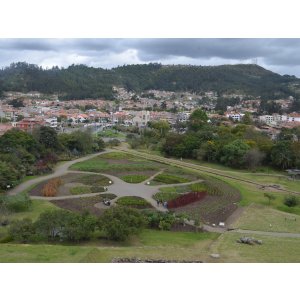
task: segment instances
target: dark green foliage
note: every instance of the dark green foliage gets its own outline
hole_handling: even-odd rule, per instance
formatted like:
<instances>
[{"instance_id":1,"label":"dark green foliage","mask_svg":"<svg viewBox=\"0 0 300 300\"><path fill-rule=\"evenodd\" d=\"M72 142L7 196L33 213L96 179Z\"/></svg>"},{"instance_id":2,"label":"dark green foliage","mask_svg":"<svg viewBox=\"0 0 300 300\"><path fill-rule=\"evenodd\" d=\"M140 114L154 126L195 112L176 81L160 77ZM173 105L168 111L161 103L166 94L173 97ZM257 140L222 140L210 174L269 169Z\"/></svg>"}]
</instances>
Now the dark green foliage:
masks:
<instances>
[{"instance_id":1,"label":"dark green foliage","mask_svg":"<svg viewBox=\"0 0 300 300\"><path fill-rule=\"evenodd\" d=\"M47 148L53 149L57 149L59 148L59 144L57 136L57 133L54 128L43 126L39 128L39 137L38 141Z\"/></svg>"},{"instance_id":2,"label":"dark green foliage","mask_svg":"<svg viewBox=\"0 0 300 300\"><path fill-rule=\"evenodd\" d=\"M223 147L223 154L221 158L221 162L222 162L226 165L233 167L244 167L245 163L245 157L246 153L250 150L250 148L246 143L241 140L235 140L235 141Z\"/></svg>"},{"instance_id":3,"label":"dark green foliage","mask_svg":"<svg viewBox=\"0 0 300 300\"><path fill-rule=\"evenodd\" d=\"M0 214L1 212L1 211L16 212L22 212L27 211L31 208L32 202L27 194L17 194L19 195L12 196L4 195L0 195Z\"/></svg>"},{"instance_id":4,"label":"dark green foliage","mask_svg":"<svg viewBox=\"0 0 300 300\"><path fill-rule=\"evenodd\" d=\"M9 233L12 239L19 242L24 243L35 240L36 234L36 229L31 219L26 218L26 219L21 220L17 220L11 223L9 230Z\"/></svg>"},{"instance_id":5,"label":"dark green foliage","mask_svg":"<svg viewBox=\"0 0 300 300\"><path fill-rule=\"evenodd\" d=\"M39 218L35 223L36 231L38 235L45 239L53 240L57 239L61 240L77 242L77 241L89 239L91 234L95 230L96 226L96 218L88 214L84 214L82 215L68 211L62 210L50 210L52 211L47 211L41 214Z\"/></svg>"},{"instance_id":6,"label":"dark green foliage","mask_svg":"<svg viewBox=\"0 0 300 300\"><path fill-rule=\"evenodd\" d=\"M189 130L193 131L197 131L201 129L207 122L208 121L208 117L206 113L202 110L201 109L197 109L193 111L193 112L190 116L188 122L188 126Z\"/></svg>"},{"instance_id":7,"label":"dark green foliage","mask_svg":"<svg viewBox=\"0 0 300 300\"><path fill-rule=\"evenodd\" d=\"M265 99L279 98L283 96L295 95L290 88L291 83L297 83L298 79L291 76L281 76L256 65L248 65L244 64L236 65L208 66L197 66L183 65L163 66L159 64L129 65L119 67L108 70L100 68L88 67L84 65L72 65L65 69L56 67L45 70L35 65L20 62L14 63L0 71L0 91L19 91L26 92L34 90L44 93L58 93L60 98L69 99L97 98L102 97L111 100L114 96L112 86L122 86L129 90L138 92L151 89L174 91L184 91L188 90L196 92L213 90L220 94L237 92L259 96Z\"/></svg>"},{"instance_id":8,"label":"dark green foliage","mask_svg":"<svg viewBox=\"0 0 300 300\"><path fill-rule=\"evenodd\" d=\"M145 226L145 220L142 214L137 210L130 208L119 206L121 207L113 207L105 211L103 215L99 220L100 227L103 231L108 239L119 241L123 241L127 239L129 235L137 233L141 229Z\"/></svg>"},{"instance_id":9,"label":"dark green foliage","mask_svg":"<svg viewBox=\"0 0 300 300\"><path fill-rule=\"evenodd\" d=\"M297 198L297 197L293 195L288 195L290 196L286 196L284 199L284 204L289 207L294 207L298 205L299 203L299 198Z\"/></svg>"},{"instance_id":10,"label":"dark green foliage","mask_svg":"<svg viewBox=\"0 0 300 300\"><path fill-rule=\"evenodd\" d=\"M20 177L19 175L21 175L19 173L10 162L2 161L0 161L0 190L6 190L10 185L10 187L15 186L15 185Z\"/></svg>"},{"instance_id":11,"label":"dark green foliage","mask_svg":"<svg viewBox=\"0 0 300 300\"><path fill-rule=\"evenodd\" d=\"M284 169L291 167L293 167L294 157L293 153L291 149L291 142L289 141L280 141L276 143L272 149L271 154L271 160L273 165L279 168Z\"/></svg>"},{"instance_id":12,"label":"dark green foliage","mask_svg":"<svg viewBox=\"0 0 300 300\"><path fill-rule=\"evenodd\" d=\"M144 212L145 216L147 220L148 226L151 228L165 230L170 230L173 224L175 224L176 220L176 218L173 213L167 213L155 211L150 211L148 212Z\"/></svg>"}]
</instances>

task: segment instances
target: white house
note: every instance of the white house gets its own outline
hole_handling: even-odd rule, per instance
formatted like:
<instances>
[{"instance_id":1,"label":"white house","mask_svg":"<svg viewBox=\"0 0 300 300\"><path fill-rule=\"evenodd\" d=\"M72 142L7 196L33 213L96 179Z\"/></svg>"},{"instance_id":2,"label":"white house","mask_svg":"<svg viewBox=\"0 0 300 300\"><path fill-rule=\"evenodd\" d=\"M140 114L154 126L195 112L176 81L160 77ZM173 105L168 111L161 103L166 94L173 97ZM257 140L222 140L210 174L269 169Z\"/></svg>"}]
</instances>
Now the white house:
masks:
<instances>
[{"instance_id":1,"label":"white house","mask_svg":"<svg viewBox=\"0 0 300 300\"><path fill-rule=\"evenodd\" d=\"M147 126L147 124L150 120L150 112L148 111L138 111L135 115L132 120L133 125L134 125L138 127L143 127Z\"/></svg>"},{"instance_id":2,"label":"white house","mask_svg":"<svg viewBox=\"0 0 300 300\"><path fill-rule=\"evenodd\" d=\"M45 125L53 128L57 128L57 117L53 117L51 118L45 119Z\"/></svg>"}]
</instances>

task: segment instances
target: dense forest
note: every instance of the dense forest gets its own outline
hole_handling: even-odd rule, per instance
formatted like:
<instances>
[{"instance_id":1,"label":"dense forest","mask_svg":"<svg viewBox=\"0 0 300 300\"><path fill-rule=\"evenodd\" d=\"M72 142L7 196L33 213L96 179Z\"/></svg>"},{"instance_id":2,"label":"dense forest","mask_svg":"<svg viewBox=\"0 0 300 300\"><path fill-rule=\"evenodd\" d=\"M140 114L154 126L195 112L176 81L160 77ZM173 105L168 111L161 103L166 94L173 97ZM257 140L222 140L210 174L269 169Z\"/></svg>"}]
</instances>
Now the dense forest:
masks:
<instances>
[{"instance_id":1,"label":"dense forest","mask_svg":"<svg viewBox=\"0 0 300 300\"><path fill-rule=\"evenodd\" d=\"M83 65L72 65L67 68L54 67L50 69L44 69L36 65L18 62L0 70L0 96L2 91L18 91L22 92L37 91L44 93L58 93L62 99L104 98L109 99L114 99L113 86L121 86L132 91L139 92L150 89L173 91L183 91L200 92L212 90L220 94L237 92L260 97L267 99L274 99L290 95L295 96L295 86L300 85L300 80L294 76L276 74L257 65L249 64L213 66L169 65L153 64L127 65L109 69L96 68Z\"/></svg>"}]
</instances>

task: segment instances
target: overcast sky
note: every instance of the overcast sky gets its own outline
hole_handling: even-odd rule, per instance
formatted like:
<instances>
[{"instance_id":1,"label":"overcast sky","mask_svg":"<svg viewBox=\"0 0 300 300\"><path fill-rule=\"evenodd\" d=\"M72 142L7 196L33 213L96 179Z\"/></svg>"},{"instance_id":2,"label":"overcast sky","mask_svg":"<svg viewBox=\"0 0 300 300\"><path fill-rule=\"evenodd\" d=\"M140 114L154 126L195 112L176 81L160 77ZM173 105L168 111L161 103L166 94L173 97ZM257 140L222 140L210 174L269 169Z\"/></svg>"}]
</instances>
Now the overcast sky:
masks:
<instances>
[{"instance_id":1,"label":"overcast sky","mask_svg":"<svg viewBox=\"0 0 300 300\"><path fill-rule=\"evenodd\" d=\"M225 39L220 39L0 39L0 67L8 66L12 62L24 61L40 65L44 67L61 66L67 67L72 64L85 64L89 66L108 68L126 64L157 62L165 64L181 64L212 65L246 63L252 63L256 62L260 65L277 73L300 76L300 39Z\"/></svg>"}]
</instances>

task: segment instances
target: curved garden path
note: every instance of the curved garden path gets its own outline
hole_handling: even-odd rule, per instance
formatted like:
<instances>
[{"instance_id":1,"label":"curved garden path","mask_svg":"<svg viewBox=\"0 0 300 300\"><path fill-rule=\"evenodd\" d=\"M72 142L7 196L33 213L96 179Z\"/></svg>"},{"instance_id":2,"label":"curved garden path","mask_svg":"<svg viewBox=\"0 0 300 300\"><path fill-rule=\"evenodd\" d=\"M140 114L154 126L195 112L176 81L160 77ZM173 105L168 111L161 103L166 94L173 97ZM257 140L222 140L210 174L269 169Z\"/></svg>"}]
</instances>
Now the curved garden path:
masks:
<instances>
[{"instance_id":1,"label":"curved garden path","mask_svg":"<svg viewBox=\"0 0 300 300\"><path fill-rule=\"evenodd\" d=\"M92 154L73 160L61 163L55 167L53 173L44 176L40 176L36 178L27 181L20 184L6 193L9 195L15 195L19 193L23 192L28 189L33 185L37 184L43 181L54 178L55 177L61 176L68 172L68 168L72 165L78 162L81 162L95 157L101 154L102 154L114 151L112 150L108 150L104 151Z\"/></svg>"},{"instance_id":2,"label":"curved garden path","mask_svg":"<svg viewBox=\"0 0 300 300\"><path fill-rule=\"evenodd\" d=\"M143 198L149 202L150 202L152 206L161 211L166 211L168 210L161 205L157 206L157 202L153 199L153 195L159 192L159 189L162 187L187 185L204 181L202 180L198 180L186 183L173 184L169 185L166 184L162 185L153 185L155 186L148 185L143 182L139 183L128 183L115 176L109 174L103 173L94 172L78 171L66 171L61 174L56 176L64 175L70 173L76 173L89 174L102 175L107 177L114 183L106 187L108 191L102 192L85 194L64 196L49 197L35 196L31 196L32 199L47 200L57 200L70 199L93 196L101 194L111 193L116 195L117 197L110 202L114 203L119 197L128 196L134 196ZM42 179L45 180L45 178Z\"/></svg>"}]
</instances>

